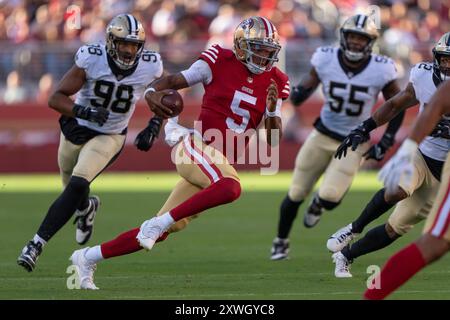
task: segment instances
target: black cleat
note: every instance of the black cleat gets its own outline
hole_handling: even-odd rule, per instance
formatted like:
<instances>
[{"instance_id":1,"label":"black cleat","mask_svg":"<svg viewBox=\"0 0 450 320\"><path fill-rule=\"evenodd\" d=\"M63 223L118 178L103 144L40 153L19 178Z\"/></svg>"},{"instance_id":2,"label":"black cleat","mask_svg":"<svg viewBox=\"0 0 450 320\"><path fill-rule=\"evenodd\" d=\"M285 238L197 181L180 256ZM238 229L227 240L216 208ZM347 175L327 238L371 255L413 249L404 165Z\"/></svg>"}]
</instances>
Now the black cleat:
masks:
<instances>
[{"instance_id":1,"label":"black cleat","mask_svg":"<svg viewBox=\"0 0 450 320\"><path fill-rule=\"evenodd\" d=\"M24 268L29 272L31 272L34 270L36 263L37 260L42 251L42 244L38 242L38 243L33 242L33 240L32 240L28 242L28 243L22 250L22 252L18 258L17 263Z\"/></svg>"},{"instance_id":2,"label":"black cleat","mask_svg":"<svg viewBox=\"0 0 450 320\"><path fill-rule=\"evenodd\" d=\"M271 255L270 259L273 260L281 260L288 259L289 247L289 240L287 239L283 239L275 238L273 242L271 251Z\"/></svg>"},{"instance_id":3,"label":"black cleat","mask_svg":"<svg viewBox=\"0 0 450 320\"><path fill-rule=\"evenodd\" d=\"M314 227L320 220L321 217L324 210L319 201L317 195L315 195L312 200L305 213L303 222L305 227L310 228Z\"/></svg>"},{"instance_id":4,"label":"black cleat","mask_svg":"<svg viewBox=\"0 0 450 320\"><path fill-rule=\"evenodd\" d=\"M76 236L76 240L78 244L83 245L88 242L93 232L93 227L95 216L97 212L100 205L100 200L98 196L90 196L89 199L89 206L83 211L77 210L75 214L76 216L74 223L77 223Z\"/></svg>"}]
</instances>

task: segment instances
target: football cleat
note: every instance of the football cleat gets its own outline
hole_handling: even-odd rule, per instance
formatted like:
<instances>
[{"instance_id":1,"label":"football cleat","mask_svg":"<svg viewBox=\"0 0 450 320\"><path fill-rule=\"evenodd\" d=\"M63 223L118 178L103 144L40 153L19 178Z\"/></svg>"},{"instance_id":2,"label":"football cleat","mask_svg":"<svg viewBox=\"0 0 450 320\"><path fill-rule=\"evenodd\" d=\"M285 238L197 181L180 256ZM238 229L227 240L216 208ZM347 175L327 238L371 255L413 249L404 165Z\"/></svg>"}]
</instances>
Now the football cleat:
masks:
<instances>
[{"instance_id":1,"label":"football cleat","mask_svg":"<svg viewBox=\"0 0 450 320\"><path fill-rule=\"evenodd\" d=\"M99 288L95 285L94 280L94 273L96 269L96 264L88 260L85 256L85 254L89 247L85 248L74 251L69 260L71 261L73 265L77 267L77 274L79 279L80 289L91 290L98 290Z\"/></svg>"},{"instance_id":2,"label":"football cleat","mask_svg":"<svg viewBox=\"0 0 450 320\"><path fill-rule=\"evenodd\" d=\"M288 259L289 247L289 240L287 239L283 239L275 238L273 241L271 251L271 255L270 259L275 261L276 260L281 260Z\"/></svg>"},{"instance_id":3,"label":"football cleat","mask_svg":"<svg viewBox=\"0 0 450 320\"><path fill-rule=\"evenodd\" d=\"M340 278L348 278L352 277L352 274L350 273L351 263L340 251L335 253L332 256L333 261L335 264L335 277Z\"/></svg>"},{"instance_id":4,"label":"football cleat","mask_svg":"<svg viewBox=\"0 0 450 320\"><path fill-rule=\"evenodd\" d=\"M100 200L98 196L90 196L89 199L89 204L87 208L83 211L77 210L75 213L76 217L74 223L78 224L77 225L76 232L76 240L78 244L83 245L89 240L93 232L93 227L95 216L99 208L100 204Z\"/></svg>"},{"instance_id":5,"label":"football cleat","mask_svg":"<svg viewBox=\"0 0 450 320\"><path fill-rule=\"evenodd\" d=\"M141 246L147 250L151 250L157 240L167 229L162 226L159 217L155 217L145 221L141 226L138 234L136 238Z\"/></svg>"},{"instance_id":6,"label":"football cleat","mask_svg":"<svg viewBox=\"0 0 450 320\"><path fill-rule=\"evenodd\" d=\"M22 252L18 258L17 263L24 268L29 272L33 271L35 267L38 258L42 251L42 244L38 242L39 243L36 243L32 240L30 240L26 246L22 249Z\"/></svg>"},{"instance_id":7,"label":"football cleat","mask_svg":"<svg viewBox=\"0 0 450 320\"><path fill-rule=\"evenodd\" d=\"M328 239L327 243L327 247L329 251L336 252L341 251L344 247L348 245L348 243L354 239L359 236L359 233L353 233L352 230L352 224L350 224L340 229L336 232Z\"/></svg>"},{"instance_id":8,"label":"football cleat","mask_svg":"<svg viewBox=\"0 0 450 320\"><path fill-rule=\"evenodd\" d=\"M310 228L314 227L320 220L321 217L324 210L324 209L320 204L318 198L317 200L317 195L315 195L312 200L305 213L303 222L305 227Z\"/></svg>"}]
</instances>

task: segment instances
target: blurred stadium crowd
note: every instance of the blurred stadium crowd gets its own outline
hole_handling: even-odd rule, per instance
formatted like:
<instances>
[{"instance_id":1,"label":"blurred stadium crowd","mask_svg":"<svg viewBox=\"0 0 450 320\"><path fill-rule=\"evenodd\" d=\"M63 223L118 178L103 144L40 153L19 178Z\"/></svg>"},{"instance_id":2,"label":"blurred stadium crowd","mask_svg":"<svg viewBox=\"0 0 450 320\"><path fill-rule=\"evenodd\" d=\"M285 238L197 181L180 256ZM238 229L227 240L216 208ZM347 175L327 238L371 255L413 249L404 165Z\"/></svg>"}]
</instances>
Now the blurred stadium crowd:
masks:
<instances>
[{"instance_id":1,"label":"blurred stadium crowd","mask_svg":"<svg viewBox=\"0 0 450 320\"><path fill-rule=\"evenodd\" d=\"M375 5L379 7L381 32L377 50L395 59L403 81L407 80L410 66L422 60L431 60L431 46L445 32L450 30L450 1L426 0L398 1L394 0L374 1L336 0L143 0L130 1L110 0L77 1L56 0L0 0L0 106L28 101L46 104L47 98L55 84L73 63L73 55L82 43L104 42L104 33L106 25L111 18L119 13L130 12L143 22L147 36L146 46L161 53L166 69L170 72L176 72L189 65L209 43L218 43L226 47L231 47L233 30L242 18L253 15L263 15L270 18L277 27L283 40L284 48L280 64L288 72L292 83L296 83L308 67L310 57L317 46L336 43L340 25L346 17ZM75 28L67 22L73 12L67 9L74 4L80 9L80 28Z\"/></svg>"}]
</instances>

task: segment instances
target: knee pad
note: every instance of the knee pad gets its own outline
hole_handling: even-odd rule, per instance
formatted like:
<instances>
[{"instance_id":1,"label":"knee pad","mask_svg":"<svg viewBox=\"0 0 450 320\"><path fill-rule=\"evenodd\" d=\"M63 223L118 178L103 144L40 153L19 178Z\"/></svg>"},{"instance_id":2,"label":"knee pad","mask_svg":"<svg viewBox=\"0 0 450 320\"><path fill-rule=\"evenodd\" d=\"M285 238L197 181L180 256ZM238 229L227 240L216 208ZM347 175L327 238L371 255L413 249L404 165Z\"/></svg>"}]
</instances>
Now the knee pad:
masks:
<instances>
[{"instance_id":1,"label":"knee pad","mask_svg":"<svg viewBox=\"0 0 450 320\"><path fill-rule=\"evenodd\" d=\"M325 208L327 210L331 210L338 206L340 204L340 200L339 202L335 202L329 201L322 199L319 195L318 199L323 208Z\"/></svg>"},{"instance_id":2,"label":"knee pad","mask_svg":"<svg viewBox=\"0 0 450 320\"><path fill-rule=\"evenodd\" d=\"M89 190L90 182L84 178L78 177L73 175L70 179L68 184L66 188L70 188L70 191L73 192L80 194L84 194L89 192Z\"/></svg>"}]
</instances>

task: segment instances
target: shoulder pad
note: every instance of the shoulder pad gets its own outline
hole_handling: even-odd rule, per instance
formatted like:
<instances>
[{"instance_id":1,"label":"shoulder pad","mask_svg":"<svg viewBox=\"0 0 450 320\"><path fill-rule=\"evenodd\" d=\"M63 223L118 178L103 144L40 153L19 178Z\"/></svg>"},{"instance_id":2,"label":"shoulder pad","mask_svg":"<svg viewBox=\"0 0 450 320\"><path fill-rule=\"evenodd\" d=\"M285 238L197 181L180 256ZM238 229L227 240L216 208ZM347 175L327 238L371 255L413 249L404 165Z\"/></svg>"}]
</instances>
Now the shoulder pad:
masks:
<instances>
[{"instance_id":1,"label":"shoulder pad","mask_svg":"<svg viewBox=\"0 0 450 320\"><path fill-rule=\"evenodd\" d=\"M76 54L75 55L75 64L80 68L81 68L85 69L89 67L89 65L93 64L97 58L106 54L106 51L104 50L104 46L103 46L99 44L88 44L79 48Z\"/></svg>"},{"instance_id":2,"label":"shoulder pad","mask_svg":"<svg viewBox=\"0 0 450 320\"><path fill-rule=\"evenodd\" d=\"M315 51L311 59L311 65L316 69L320 66L326 64L330 62L330 56L332 56L335 52L336 48L332 47L318 47Z\"/></svg>"}]
</instances>

